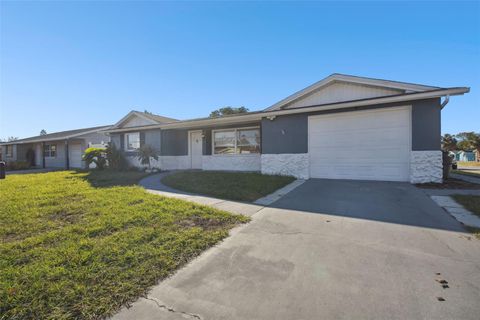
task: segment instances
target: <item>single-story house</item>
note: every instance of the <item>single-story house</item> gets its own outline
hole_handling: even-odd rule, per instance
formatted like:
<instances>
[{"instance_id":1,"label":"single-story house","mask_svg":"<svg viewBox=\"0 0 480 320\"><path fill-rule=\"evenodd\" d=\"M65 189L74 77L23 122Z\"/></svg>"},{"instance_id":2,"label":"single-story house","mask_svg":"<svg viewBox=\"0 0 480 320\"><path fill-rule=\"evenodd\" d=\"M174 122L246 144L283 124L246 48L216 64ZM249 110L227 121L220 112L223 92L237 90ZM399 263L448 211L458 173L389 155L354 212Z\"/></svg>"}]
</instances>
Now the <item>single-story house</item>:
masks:
<instances>
[{"instance_id":1,"label":"single-story house","mask_svg":"<svg viewBox=\"0 0 480 320\"><path fill-rule=\"evenodd\" d=\"M454 155L456 161L467 162L473 162L478 161L477 154L478 153L476 150L472 151L465 151L461 150L459 151L454 151L450 152Z\"/></svg>"},{"instance_id":2,"label":"single-story house","mask_svg":"<svg viewBox=\"0 0 480 320\"><path fill-rule=\"evenodd\" d=\"M45 168L84 168L86 163L81 159L85 149L92 145L106 144L110 141L110 137L103 132L111 126L101 126L53 133L2 143L0 145L3 156L3 160L7 162L18 161L29 161L32 167Z\"/></svg>"},{"instance_id":3,"label":"single-story house","mask_svg":"<svg viewBox=\"0 0 480 320\"><path fill-rule=\"evenodd\" d=\"M257 171L267 174L291 175L303 179L312 178L408 181L415 183L442 181L441 124L441 110L449 101L451 96L464 94L470 91L467 87L446 88L338 74L332 75L293 94L263 110L215 118L203 118L182 121L133 111L107 130L113 144L125 151L132 164L141 166L135 157L137 148L147 143L159 151L160 157L153 165L163 170L184 169Z\"/></svg>"}]
</instances>

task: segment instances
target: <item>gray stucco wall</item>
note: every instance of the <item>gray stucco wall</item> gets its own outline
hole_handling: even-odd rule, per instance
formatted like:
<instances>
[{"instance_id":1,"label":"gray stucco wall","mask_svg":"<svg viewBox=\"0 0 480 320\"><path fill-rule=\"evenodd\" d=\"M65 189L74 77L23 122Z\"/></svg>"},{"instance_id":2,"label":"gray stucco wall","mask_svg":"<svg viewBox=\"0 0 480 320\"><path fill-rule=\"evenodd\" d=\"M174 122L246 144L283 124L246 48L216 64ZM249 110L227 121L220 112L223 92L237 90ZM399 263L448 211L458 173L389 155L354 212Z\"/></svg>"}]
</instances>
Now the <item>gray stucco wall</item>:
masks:
<instances>
[{"instance_id":1,"label":"gray stucco wall","mask_svg":"<svg viewBox=\"0 0 480 320\"><path fill-rule=\"evenodd\" d=\"M261 126L262 153L267 154L298 153L306 153L308 150L308 118L306 114L300 114L296 115L278 116L273 121L263 118Z\"/></svg>"},{"instance_id":2,"label":"gray stucco wall","mask_svg":"<svg viewBox=\"0 0 480 320\"><path fill-rule=\"evenodd\" d=\"M150 131L145 131L145 144L152 146L156 151L160 151L161 149L161 131L159 130L148 130Z\"/></svg>"},{"instance_id":3,"label":"gray stucco wall","mask_svg":"<svg viewBox=\"0 0 480 320\"><path fill-rule=\"evenodd\" d=\"M262 119L262 153L267 154L298 153L308 153L308 116L315 115L346 112L398 106L412 104L412 150L416 151L431 150L440 150L441 132L441 118L440 98L435 99L421 100L405 103L386 104L363 107L357 107L340 110L328 110L302 114L281 116L276 117L273 121L266 119Z\"/></svg>"},{"instance_id":4,"label":"gray stucco wall","mask_svg":"<svg viewBox=\"0 0 480 320\"><path fill-rule=\"evenodd\" d=\"M112 133L110 136L110 142L118 149L120 149L121 145L120 141L121 137L121 134Z\"/></svg>"},{"instance_id":5,"label":"gray stucco wall","mask_svg":"<svg viewBox=\"0 0 480 320\"><path fill-rule=\"evenodd\" d=\"M435 99L416 101L412 106L412 150L416 151L439 150L441 149L441 105L440 98Z\"/></svg>"},{"instance_id":6,"label":"gray stucco wall","mask_svg":"<svg viewBox=\"0 0 480 320\"><path fill-rule=\"evenodd\" d=\"M179 156L188 155L188 130L161 130L161 155L166 156Z\"/></svg>"},{"instance_id":7,"label":"gray stucco wall","mask_svg":"<svg viewBox=\"0 0 480 320\"><path fill-rule=\"evenodd\" d=\"M141 131L141 141L143 140L145 144L152 146L155 150L160 151L161 149L161 131L159 129L155 130ZM120 133L111 133L110 136L110 142L118 149L122 149L123 145L124 134ZM134 156L137 152L126 152L126 155Z\"/></svg>"},{"instance_id":8,"label":"gray stucco wall","mask_svg":"<svg viewBox=\"0 0 480 320\"><path fill-rule=\"evenodd\" d=\"M65 142L63 141L55 141L53 142L48 142L45 144L55 144L56 146L56 156L54 157L45 157L45 165L48 169L49 167L56 168L64 168L66 165L65 150L66 152L65 146Z\"/></svg>"}]
</instances>

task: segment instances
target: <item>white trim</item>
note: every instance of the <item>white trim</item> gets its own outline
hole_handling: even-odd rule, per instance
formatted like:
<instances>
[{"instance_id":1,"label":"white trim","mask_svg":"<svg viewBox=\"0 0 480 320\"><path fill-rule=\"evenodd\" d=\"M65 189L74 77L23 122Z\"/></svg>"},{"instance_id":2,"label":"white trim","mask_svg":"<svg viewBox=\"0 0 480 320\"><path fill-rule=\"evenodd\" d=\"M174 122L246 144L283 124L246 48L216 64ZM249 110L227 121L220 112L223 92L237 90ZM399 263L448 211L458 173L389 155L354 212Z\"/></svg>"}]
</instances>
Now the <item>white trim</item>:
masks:
<instances>
[{"instance_id":1,"label":"white trim","mask_svg":"<svg viewBox=\"0 0 480 320\"><path fill-rule=\"evenodd\" d=\"M415 92L439 89L439 87L430 86L393 81L361 77L339 74L333 74L285 98L264 110L270 111L279 109L286 105L302 98L318 90L335 82L343 82L363 85L403 90L407 92Z\"/></svg>"},{"instance_id":2,"label":"white trim","mask_svg":"<svg viewBox=\"0 0 480 320\"><path fill-rule=\"evenodd\" d=\"M226 128L224 129L212 130L211 135L212 144L211 149L211 155L214 156L252 156L261 154L261 149L262 147L260 142L260 152L258 153L254 153L246 154L236 153L237 147L237 131L240 130L258 129L261 136L261 130L260 126L251 126L249 127L244 127ZM234 147L235 153L231 154L215 154L215 146L214 133L217 132L227 132L229 131L234 131L235 133L235 142Z\"/></svg>"},{"instance_id":3,"label":"white trim","mask_svg":"<svg viewBox=\"0 0 480 320\"><path fill-rule=\"evenodd\" d=\"M193 154L191 150L192 145L191 141L192 137L192 133L202 133L202 153L200 156L204 157L203 156L203 130L189 130L188 133L188 153L190 168L193 168Z\"/></svg>"},{"instance_id":4,"label":"white trim","mask_svg":"<svg viewBox=\"0 0 480 320\"><path fill-rule=\"evenodd\" d=\"M40 138L35 140L21 141L13 141L5 143L1 143L0 145L13 144L26 144L43 142L60 141L77 137L80 137L87 134L96 132L105 133L109 131L106 131L112 127L110 126L104 126L106 127L102 127L95 129L79 133L61 137L63 136L53 138L45 139Z\"/></svg>"},{"instance_id":5,"label":"white trim","mask_svg":"<svg viewBox=\"0 0 480 320\"><path fill-rule=\"evenodd\" d=\"M124 135L124 150L122 151L133 152L139 149L137 148L129 149L128 146L128 135L137 134L138 134L139 143L139 147L141 143L141 135L139 131L135 131L133 132L129 132L125 134Z\"/></svg>"},{"instance_id":6,"label":"white trim","mask_svg":"<svg viewBox=\"0 0 480 320\"><path fill-rule=\"evenodd\" d=\"M58 148L57 143L47 143L49 144L45 144L41 147L43 147L42 152L43 152L42 154L45 159L53 159L57 158L58 150ZM45 147L50 145L49 156L46 156L45 153ZM52 151L51 150L51 146L54 145L55 147L55 156L51 156Z\"/></svg>"},{"instance_id":7,"label":"white trim","mask_svg":"<svg viewBox=\"0 0 480 320\"><path fill-rule=\"evenodd\" d=\"M152 124L158 124L159 122L153 120L141 114L140 112L136 111L130 111L130 112L115 124L111 127L113 128L117 128L132 117L132 116L136 116Z\"/></svg>"},{"instance_id":8,"label":"white trim","mask_svg":"<svg viewBox=\"0 0 480 320\"><path fill-rule=\"evenodd\" d=\"M265 111L232 116L228 116L220 118L204 119L180 121L173 123L135 127L134 130L147 129L153 129L158 128L162 129L187 128L204 126L233 124L238 125L243 122L245 123L255 121L259 121L265 117L305 113L327 110L339 110L347 108L391 103L402 102L432 98L445 96L462 95L469 92L470 88L466 87L444 89L438 90L431 92L424 92L394 96L375 98L363 100L329 104L314 106L310 106L292 109L286 109L271 111ZM121 132L132 131L133 128L124 128L126 129L104 130L104 132Z\"/></svg>"}]
</instances>

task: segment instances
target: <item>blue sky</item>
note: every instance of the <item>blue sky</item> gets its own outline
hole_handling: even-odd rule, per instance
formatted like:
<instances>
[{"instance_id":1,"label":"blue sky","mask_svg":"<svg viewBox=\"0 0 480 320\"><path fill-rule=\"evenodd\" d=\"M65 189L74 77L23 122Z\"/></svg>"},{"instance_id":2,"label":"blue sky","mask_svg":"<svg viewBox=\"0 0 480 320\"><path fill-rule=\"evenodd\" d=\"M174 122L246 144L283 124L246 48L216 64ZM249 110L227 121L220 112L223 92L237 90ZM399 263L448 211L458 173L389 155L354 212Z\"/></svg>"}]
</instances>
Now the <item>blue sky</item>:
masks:
<instances>
[{"instance_id":1,"label":"blue sky","mask_svg":"<svg viewBox=\"0 0 480 320\"><path fill-rule=\"evenodd\" d=\"M0 9L0 138L11 136L24 137L36 135L44 128L48 132L115 123L132 109L148 110L158 114L181 119L208 116L210 111L222 106L245 106L252 110L263 109L292 93L334 72L442 86L471 86L471 93L453 98L442 114L442 132L480 131L480 2L304 2L176 2L2 2Z\"/></svg>"}]
</instances>

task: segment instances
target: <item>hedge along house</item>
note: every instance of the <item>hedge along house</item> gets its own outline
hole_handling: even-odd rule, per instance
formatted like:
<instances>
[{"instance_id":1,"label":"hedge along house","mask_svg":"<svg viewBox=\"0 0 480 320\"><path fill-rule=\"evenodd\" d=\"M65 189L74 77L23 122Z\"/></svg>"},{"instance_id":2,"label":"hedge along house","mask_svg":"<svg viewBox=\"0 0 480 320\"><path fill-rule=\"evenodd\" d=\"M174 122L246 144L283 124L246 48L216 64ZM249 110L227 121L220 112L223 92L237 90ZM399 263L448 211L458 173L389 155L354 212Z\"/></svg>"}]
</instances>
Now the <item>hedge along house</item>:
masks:
<instances>
[{"instance_id":1,"label":"hedge along house","mask_svg":"<svg viewBox=\"0 0 480 320\"><path fill-rule=\"evenodd\" d=\"M111 126L101 126L53 133L39 136L22 139L0 144L3 155L3 160L7 162L18 161L29 161L32 167L43 168L85 168L85 162L81 159L86 148L93 145L107 144L110 140L109 136L102 132Z\"/></svg>"},{"instance_id":2,"label":"hedge along house","mask_svg":"<svg viewBox=\"0 0 480 320\"><path fill-rule=\"evenodd\" d=\"M452 95L461 95L470 91L467 87L445 88L337 74L333 74L261 111L214 118L207 118L179 121L174 119L159 117L155 123L146 119L144 114L133 111L108 131L114 144L125 151L133 163L139 165L135 157L137 148L144 144L151 144L161 154L154 166L164 170L183 169L258 171L267 174L291 175L303 179L312 178L408 181L415 183L442 181L442 154L440 148L440 127L441 111Z\"/></svg>"}]
</instances>

